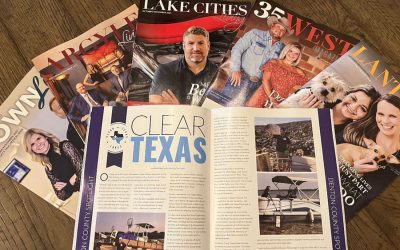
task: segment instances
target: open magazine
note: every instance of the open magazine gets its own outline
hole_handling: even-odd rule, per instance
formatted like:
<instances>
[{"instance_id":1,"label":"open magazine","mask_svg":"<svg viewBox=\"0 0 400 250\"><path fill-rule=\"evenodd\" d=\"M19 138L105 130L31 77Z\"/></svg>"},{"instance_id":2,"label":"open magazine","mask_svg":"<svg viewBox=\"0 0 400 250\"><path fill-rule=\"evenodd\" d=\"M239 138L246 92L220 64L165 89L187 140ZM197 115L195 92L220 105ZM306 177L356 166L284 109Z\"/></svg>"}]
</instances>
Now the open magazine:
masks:
<instances>
[{"instance_id":1,"label":"open magazine","mask_svg":"<svg viewBox=\"0 0 400 250\"><path fill-rule=\"evenodd\" d=\"M60 106L41 79L38 71L32 68L3 103L0 107L0 169L7 175L67 214L74 219L78 202L78 194L80 183L78 177L72 184L68 180L74 175L81 175L84 144L82 140ZM45 159L40 157L42 146L37 147L36 143L31 135L33 131L66 146L68 153L61 147L59 152L63 152L65 162L64 167L70 169L68 177L60 178L55 174L56 168L50 169L49 162L54 164L56 159L52 157Z\"/></svg>"},{"instance_id":2,"label":"open magazine","mask_svg":"<svg viewBox=\"0 0 400 250\"><path fill-rule=\"evenodd\" d=\"M365 44L361 42L310 81L303 88L280 104L281 107L307 107L319 102L321 107L328 107L332 108L342 186L342 193L345 206L346 218L351 218L359 210L365 206L390 184L393 180L400 175L400 112L399 77L390 71L378 54Z\"/></svg>"},{"instance_id":3,"label":"open magazine","mask_svg":"<svg viewBox=\"0 0 400 250\"><path fill-rule=\"evenodd\" d=\"M85 138L90 108L94 106L113 105L121 106L126 105L127 99L130 98L141 101L148 101L148 88L150 84L144 77L145 73L136 67L132 67L132 56L134 48L134 42L136 31L136 21L139 10L135 4L115 16L99 24L75 38L57 46L32 59L34 65L53 94L78 131L81 137Z\"/></svg>"},{"instance_id":4,"label":"open magazine","mask_svg":"<svg viewBox=\"0 0 400 250\"><path fill-rule=\"evenodd\" d=\"M81 186L79 215L75 226L74 249L132 248L155 249L274 249L283 248L346 249L346 240L338 171L335 154L330 110L297 109L287 110L272 109L228 108L210 110L193 106L152 105L148 106L114 107L97 107L92 110ZM296 155L290 156L288 152L295 149ZM307 144L307 151L301 148Z\"/></svg>"},{"instance_id":5,"label":"open magazine","mask_svg":"<svg viewBox=\"0 0 400 250\"><path fill-rule=\"evenodd\" d=\"M288 9L269 0L263 1L258 0L254 5L242 29L238 32L234 44L227 54L215 78L206 94L203 106L211 107L218 106L242 106L271 108L276 106L345 53L358 41L351 37L347 36L299 15Z\"/></svg>"},{"instance_id":6,"label":"open magazine","mask_svg":"<svg viewBox=\"0 0 400 250\"><path fill-rule=\"evenodd\" d=\"M220 63L225 55L237 33L250 11L250 2L240 1L233 2L227 1L177 1L166 3L156 0L147 0L140 3L135 49L133 55L135 62L146 74L152 85L149 90L150 102L157 103L166 102L175 103L162 93L170 90L175 98L176 103L198 105L215 74Z\"/></svg>"}]
</instances>

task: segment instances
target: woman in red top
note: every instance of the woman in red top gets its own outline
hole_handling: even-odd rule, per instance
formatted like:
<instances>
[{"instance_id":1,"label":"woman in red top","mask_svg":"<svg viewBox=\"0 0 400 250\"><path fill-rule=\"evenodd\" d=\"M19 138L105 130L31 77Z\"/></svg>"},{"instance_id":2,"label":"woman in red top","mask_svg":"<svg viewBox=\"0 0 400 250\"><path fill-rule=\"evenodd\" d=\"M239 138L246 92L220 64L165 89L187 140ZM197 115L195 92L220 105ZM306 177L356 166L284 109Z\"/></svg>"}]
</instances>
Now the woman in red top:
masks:
<instances>
[{"instance_id":1,"label":"woman in red top","mask_svg":"<svg viewBox=\"0 0 400 250\"><path fill-rule=\"evenodd\" d=\"M256 91L246 104L246 106L255 107L266 107L277 106L282 101L302 86L309 80L301 69L297 67L301 59L302 54L301 49L301 45L297 43L292 43L285 46L285 47L282 51L278 60L272 60L263 66L263 77L262 84Z\"/></svg>"}]
</instances>

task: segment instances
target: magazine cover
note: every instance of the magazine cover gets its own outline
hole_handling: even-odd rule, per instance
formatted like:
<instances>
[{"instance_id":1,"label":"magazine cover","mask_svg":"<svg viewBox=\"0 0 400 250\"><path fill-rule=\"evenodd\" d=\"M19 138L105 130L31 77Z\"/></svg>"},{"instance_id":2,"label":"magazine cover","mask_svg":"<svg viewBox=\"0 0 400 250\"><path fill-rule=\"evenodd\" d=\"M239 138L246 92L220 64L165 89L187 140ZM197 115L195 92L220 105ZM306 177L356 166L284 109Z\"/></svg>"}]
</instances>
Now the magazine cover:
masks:
<instances>
[{"instance_id":1,"label":"magazine cover","mask_svg":"<svg viewBox=\"0 0 400 250\"><path fill-rule=\"evenodd\" d=\"M340 194L340 180L336 161L330 109L294 109L290 110L272 109L228 108L210 110L194 106L172 105L148 105L124 107L95 107L91 114L81 187L80 202L75 228L74 249L239 249L275 249L283 244L285 248L346 249L346 241L342 200Z\"/></svg>"},{"instance_id":2,"label":"magazine cover","mask_svg":"<svg viewBox=\"0 0 400 250\"><path fill-rule=\"evenodd\" d=\"M74 219L78 200L78 195L80 183L80 175L82 167L82 159L84 147L83 141L76 131L57 101L50 92L45 84L41 79L38 71L32 68L3 103L0 107L0 169L7 175L64 212ZM60 176L63 171L66 175Z\"/></svg>"},{"instance_id":3,"label":"magazine cover","mask_svg":"<svg viewBox=\"0 0 400 250\"><path fill-rule=\"evenodd\" d=\"M138 22L138 29L134 55L135 61L146 74L148 78L152 83L149 93L149 102L156 103L189 104L198 105L226 52L230 47L234 37L250 11L250 2L242 1L233 2L225 1L169 1L147 0L140 3Z\"/></svg>"},{"instance_id":4,"label":"magazine cover","mask_svg":"<svg viewBox=\"0 0 400 250\"><path fill-rule=\"evenodd\" d=\"M399 77L391 72L376 52L363 43L360 43L310 81L299 91L281 103L280 107L328 107L332 109L341 177L343 198L347 219L351 218L358 210L365 206L396 178L400 175L400 114ZM332 102L332 98L339 101Z\"/></svg>"},{"instance_id":5,"label":"magazine cover","mask_svg":"<svg viewBox=\"0 0 400 250\"><path fill-rule=\"evenodd\" d=\"M358 40L347 36L299 15L271 1L256 1L245 23L237 34L234 44L225 58L223 63L219 69L216 77L206 95L203 106L209 107L220 106L241 106L275 108L285 99L349 50Z\"/></svg>"},{"instance_id":6,"label":"magazine cover","mask_svg":"<svg viewBox=\"0 0 400 250\"><path fill-rule=\"evenodd\" d=\"M140 101L146 101L148 97L147 90L150 83L143 80L144 74L139 68L132 67L132 59L133 47L136 30L136 22L138 9L135 4L115 16L97 25L76 38L50 49L32 60L34 65L53 94L76 128L81 137L85 138L90 108L96 106L118 105L122 106L126 104L128 98Z\"/></svg>"}]
</instances>

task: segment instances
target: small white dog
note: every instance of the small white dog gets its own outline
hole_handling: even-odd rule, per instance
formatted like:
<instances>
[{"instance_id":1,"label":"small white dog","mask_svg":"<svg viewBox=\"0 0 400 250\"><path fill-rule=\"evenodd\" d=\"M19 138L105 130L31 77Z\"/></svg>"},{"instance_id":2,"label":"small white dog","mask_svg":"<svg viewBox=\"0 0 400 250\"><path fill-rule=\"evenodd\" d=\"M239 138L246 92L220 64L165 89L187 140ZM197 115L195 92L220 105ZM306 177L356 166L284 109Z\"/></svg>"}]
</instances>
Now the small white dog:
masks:
<instances>
[{"instance_id":1,"label":"small white dog","mask_svg":"<svg viewBox=\"0 0 400 250\"><path fill-rule=\"evenodd\" d=\"M280 105L280 107L299 107L298 103L302 98L306 96L311 92L319 100L323 102L317 108L324 108L325 104L331 103L331 104L335 103L339 100L342 100L346 94L349 88L347 84L343 81L338 78L334 73L322 73L316 77L309 82L310 87L303 88L298 91L290 96L284 101Z\"/></svg>"}]
</instances>

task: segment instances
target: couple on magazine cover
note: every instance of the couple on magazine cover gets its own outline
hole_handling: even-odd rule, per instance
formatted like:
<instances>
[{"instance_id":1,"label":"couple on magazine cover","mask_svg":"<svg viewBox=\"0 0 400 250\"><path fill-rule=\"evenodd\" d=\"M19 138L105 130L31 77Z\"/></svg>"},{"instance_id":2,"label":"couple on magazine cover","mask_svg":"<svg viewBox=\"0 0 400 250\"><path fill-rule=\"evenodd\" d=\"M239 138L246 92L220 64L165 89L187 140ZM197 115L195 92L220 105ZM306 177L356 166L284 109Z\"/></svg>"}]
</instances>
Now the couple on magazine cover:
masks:
<instances>
[{"instance_id":1,"label":"couple on magazine cover","mask_svg":"<svg viewBox=\"0 0 400 250\"><path fill-rule=\"evenodd\" d=\"M221 94L231 98L230 106L270 107L279 105L279 103L308 81L305 72L297 66L300 62L302 57L302 46L296 42L292 42L285 45L281 39L294 33L290 27L288 19L284 17L280 18L272 16L267 19L268 30L262 30L254 28L243 35L236 43L233 47L231 53L231 74Z\"/></svg>"},{"instance_id":2,"label":"couple on magazine cover","mask_svg":"<svg viewBox=\"0 0 400 250\"><path fill-rule=\"evenodd\" d=\"M365 142L364 138L371 140L376 144L382 146L385 157L382 159L368 157L355 161L353 167L357 173L361 175L380 170L378 166L378 161L385 160L389 163L397 163L400 156L400 97L390 94L381 95L373 85L366 84L351 87L348 86L342 97L334 103L325 103L324 107L332 109L333 120L335 133L336 143L339 144L349 143L355 145L366 147L372 147ZM297 101L297 107L306 108L311 108L321 102L313 92L308 90L307 94ZM314 81L324 80L324 76L318 76ZM281 106L286 107L284 102ZM339 157L342 152L338 151ZM335 78L338 76L330 75ZM289 98L297 98L293 96Z\"/></svg>"},{"instance_id":3,"label":"couple on magazine cover","mask_svg":"<svg viewBox=\"0 0 400 250\"><path fill-rule=\"evenodd\" d=\"M400 152L400 98L397 96L389 94L385 94L369 105L370 106L368 114L361 118L351 122L344 128L343 135L343 142L371 147L380 154L374 156L374 158L365 158L354 162L353 168L355 169L358 174L366 174L372 172L378 171L380 168L378 164L382 161L389 163L399 164ZM369 142L373 145L368 145ZM369 139L369 141L364 139ZM379 145L379 147L374 146Z\"/></svg>"},{"instance_id":4,"label":"couple on magazine cover","mask_svg":"<svg viewBox=\"0 0 400 250\"><path fill-rule=\"evenodd\" d=\"M85 87L89 84L86 83L87 75L83 83L79 82L74 86L78 94L72 99L71 106L69 110L68 115L73 121L80 122L86 124L89 117L89 114L92 107L101 106L115 105L122 104L126 105L127 97L128 99L129 88L133 83L132 76L129 69L122 71L121 67L117 65L112 65L110 69L113 76L109 79L111 86L111 90L113 94L117 97L109 102L108 98L100 91L96 88L89 90ZM95 79L91 73L92 82ZM98 80L93 83L97 86Z\"/></svg>"},{"instance_id":5,"label":"couple on magazine cover","mask_svg":"<svg viewBox=\"0 0 400 250\"><path fill-rule=\"evenodd\" d=\"M374 98L378 97L375 101L363 93L357 99L356 95L364 92L352 92L352 101L346 104L346 99L342 101L341 109L342 117L332 116L335 122L339 120L343 117L347 118L347 125L343 127L343 132L339 131L337 141L338 162L341 172L342 185L344 192L344 200L347 205L346 210L346 219L350 218L360 209L377 195L397 177L400 176L400 99L397 95L386 94L379 97L379 92ZM367 98L366 107L359 100L363 98ZM368 113L364 112L367 107Z\"/></svg>"},{"instance_id":6,"label":"couple on magazine cover","mask_svg":"<svg viewBox=\"0 0 400 250\"><path fill-rule=\"evenodd\" d=\"M397 177L400 173L400 97L393 94L381 94L374 86L367 84L353 86L348 86L342 97L335 103L325 103L325 107L331 108L337 146L338 162L340 169L344 200L346 207L346 219L350 218L360 209L377 195ZM308 108L313 107L320 100L308 89L308 94L297 101L298 107ZM325 80L325 76L318 76L314 81ZM287 101L292 101L297 96L291 96ZM340 79L332 73L334 79ZM285 102L280 105L285 107Z\"/></svg>"},{"instance_id":7,"label":"couple on magazine cover","mask_svg":"<svg viewBox=\"0 0 400 250\"><path fill-rule=\"evenodd\" d=\"M116 96L115 101L126 101L128 97L128 91L130 86L133 82L132 76L130 70L131 62L128 56L123 53L119 48L115 52L119 59L119 65L113 64L110 69L112 76L109 80L111 84L111 89L112 93ZM82 83L86 86L95 88L97 92L103 92L99 85L100 84L107 80L101 72L101 70L98 65L94 64L88 64L86 67L87 73Z\"/></svg>"}]
</instances>

